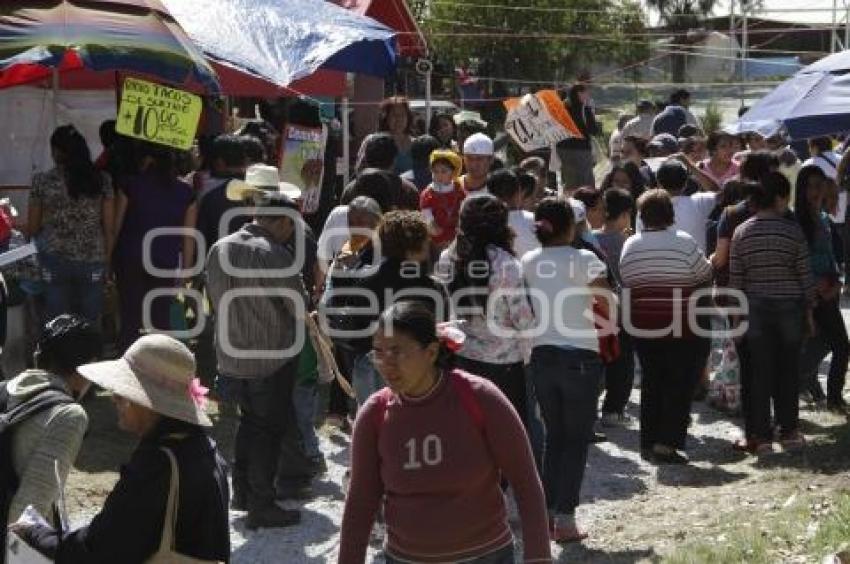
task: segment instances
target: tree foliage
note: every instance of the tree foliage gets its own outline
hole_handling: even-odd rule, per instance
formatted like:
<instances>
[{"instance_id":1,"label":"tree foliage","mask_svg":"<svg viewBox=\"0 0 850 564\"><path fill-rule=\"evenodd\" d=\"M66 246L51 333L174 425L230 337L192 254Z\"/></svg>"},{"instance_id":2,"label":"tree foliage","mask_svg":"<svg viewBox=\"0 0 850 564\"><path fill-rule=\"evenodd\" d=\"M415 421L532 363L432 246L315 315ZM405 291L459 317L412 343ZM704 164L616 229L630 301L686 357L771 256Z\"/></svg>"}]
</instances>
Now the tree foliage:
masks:
<instances>
[{"instance_id":1,"label":"tree foliage","mask_svg":"<svg viewBox=\"0 0 850 564\"><path fill-rule=\"evenodd\" d=\"M427 9L421 11L421 22L436 56L457 66L472 65L481 76L520 77L526 80L553 81L569 81L578 73L595 63L630 64L648 56L648 44L644 38L629 35L645 31L645 16L639 4L632 0L432 0ZM541 10L517 10L518 5L533 7ZM513 38L504 34L516 34L521 37Z\"/></svg>"},{"instance_id":2,"label":"tree foliage","mask_svg":"<svg viewBox=\"0 0 850 564\"><path fill-rule=\"evenodd\" d=\"M647 5L657 11L662 22L673 30L686 30L699 27L701 19L711 15L718 3L717 0L646 0ZM738 12L742 8L747 10L751 13L760 9L763 5L763 0L737 0Z\"/></svg>"},{"instance_id":3,"label":"tree foliage","mask_svg":"<svg viewBox=\"0 0 850 564\"><path fill-rule=\"evenodd\" d=\"M716 0L647 0L647 5L657 11L662 22L672 29L679 30L687 30L698 26L699 20L711 14L717 2Z\"/></svg>"}]
</instances>

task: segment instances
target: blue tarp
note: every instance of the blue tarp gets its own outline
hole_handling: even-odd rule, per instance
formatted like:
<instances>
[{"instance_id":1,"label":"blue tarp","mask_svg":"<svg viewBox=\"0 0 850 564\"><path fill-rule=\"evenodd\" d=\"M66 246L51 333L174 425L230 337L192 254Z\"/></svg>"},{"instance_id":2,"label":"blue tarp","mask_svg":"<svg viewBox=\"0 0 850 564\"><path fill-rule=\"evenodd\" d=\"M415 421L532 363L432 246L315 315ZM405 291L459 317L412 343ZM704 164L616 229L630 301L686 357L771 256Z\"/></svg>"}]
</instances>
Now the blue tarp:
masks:
<instances>
[{"instance_id":1,"label":"blue tarp","mask_svg":"<svg viewBox=\"0 0 850 564\"><path fill-rule=\"evenodd\" d=\"M784 128L792 139L797 140L850 131L850 51L844 51L829 56L804 68L761 99L735 123L724 129L732 133L757 132L765 136L770 136Z\"/></svg>"},{"instance_id":2,"label":"blue tarp","mask_svg":"<svg viewBox=\"0 0 850 564\"><path fill-rule=\"evenodd\" d=\"M737 69L736 76L746 76L748 80L775 78L786 78L792 76L803 68L799 61L799 57L766 57L762 58L750 58L746 59L745 75L741 73L742 62L738 61L736 65Z\"/></svg>"},{"instance_id":3,"label":"blue tarp","mask_svg":"<svg viewBox=\"0 0 850 564\"><path fill-rule=\"evenodd\" d=\"M396 44L394 31L370 18L348 11L324 0L162 0L168 9L192 40L212 59L258 76L280 86L285 86L316 71L320 68L381 76L389 75L396 66Z\"/></svg>"}]
</instances>

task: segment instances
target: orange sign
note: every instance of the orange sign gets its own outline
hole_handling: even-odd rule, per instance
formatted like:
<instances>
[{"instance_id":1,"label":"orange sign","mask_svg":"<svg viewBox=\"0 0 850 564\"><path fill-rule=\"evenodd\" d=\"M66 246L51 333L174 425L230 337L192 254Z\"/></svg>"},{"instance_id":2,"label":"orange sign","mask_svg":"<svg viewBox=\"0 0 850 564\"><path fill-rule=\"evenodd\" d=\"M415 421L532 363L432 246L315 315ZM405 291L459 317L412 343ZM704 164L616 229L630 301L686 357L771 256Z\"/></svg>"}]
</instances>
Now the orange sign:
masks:
<instances>
[{"instance_id":1,"label":"orange sign","mask_svg":"<svg viewBox=\"0 0 850 564\"><path fill-rule=\"evenodd\" d=\"M528 94L520 98L514 98L508 99L503 102L508 112L505 126L506 130L517 144L525 151L547 148L563 140L570 138L582 138L583 136L567 111L562 101L555 90L543 90L533 94Z\"/></svg>"}]
</instances>

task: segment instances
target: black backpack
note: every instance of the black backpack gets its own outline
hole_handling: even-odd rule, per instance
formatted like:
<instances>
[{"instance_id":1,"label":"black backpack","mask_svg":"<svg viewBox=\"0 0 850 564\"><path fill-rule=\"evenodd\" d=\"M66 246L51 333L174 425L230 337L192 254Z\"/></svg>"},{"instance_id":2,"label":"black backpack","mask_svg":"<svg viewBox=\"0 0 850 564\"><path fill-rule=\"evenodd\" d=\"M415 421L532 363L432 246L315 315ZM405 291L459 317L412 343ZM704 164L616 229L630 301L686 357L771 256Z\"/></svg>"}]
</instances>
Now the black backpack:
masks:
<instances>
[{"instance_id":1,"label":"black backpack","mask_svg":"<svg viewBox=\"0 0 850 564\"><path fill-rule=\"evenodd\" d=\"M12 500L19 486L19 481L15 471L12 456L12 427L39 413L56 406L70 404L75 402L64 389L54 386L50 386L24 402L10 409L8 405L10 397L7 388L7 382L0 382L0 521L4 523L8 522L8 514ZM0 564L4 563L6 555L7 530L6 526L0 526Z\"/></svg>"}]
</instances>

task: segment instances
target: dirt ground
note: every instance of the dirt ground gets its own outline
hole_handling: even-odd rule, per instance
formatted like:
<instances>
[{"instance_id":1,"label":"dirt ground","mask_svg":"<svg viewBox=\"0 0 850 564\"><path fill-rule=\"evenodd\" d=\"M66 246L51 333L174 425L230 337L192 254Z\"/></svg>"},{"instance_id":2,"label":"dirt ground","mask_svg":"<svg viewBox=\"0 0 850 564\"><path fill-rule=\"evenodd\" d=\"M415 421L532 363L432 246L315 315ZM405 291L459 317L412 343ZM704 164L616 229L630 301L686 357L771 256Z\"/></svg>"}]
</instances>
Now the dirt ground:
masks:
<instances>
[{"instance_id":1,"label":"dirt ground","mask_svg":"<svg viewBox=\"0 0 850 564\"><path fill-rule=\"evenodd\" d=\"M693 464L685 467L651 465L639 457L637 424L608 431L610 442L592 446L578 517L592 535L585 544L556 549L560 562L661 562L677 548L692 542L721 543L738 528L764 522L793 503L828 502L838 491L850 490L850 430L844 418L824 412L802 410L803 429L810 444L803 453L779 453L762 460L732 452L729 444L739 436L738 422L698 402L695 407L688 445ZM243 526L244 513L231 513L234 563L288 562L293 564L335 561L338 548L338 529L344 500L341 483L348 456L348 436L326 426L320 430L321 443L329 464L329 472L315 483L316 497L302 505L304 522L294 529L248 533ZM68 503L73 522L83 523L95 513L117 478L117 470L134 448L134 442L116 428L110 398L100 394L89 400L90 428L76 466L67 483ZM215 414L214 434L224 452L231 456L234 431L233 415ZM784 544L776 547L776 562L814 562L814 558ZM635 390L629 410L636 416L639 390Z\"/></svg>"}]
</instances>

